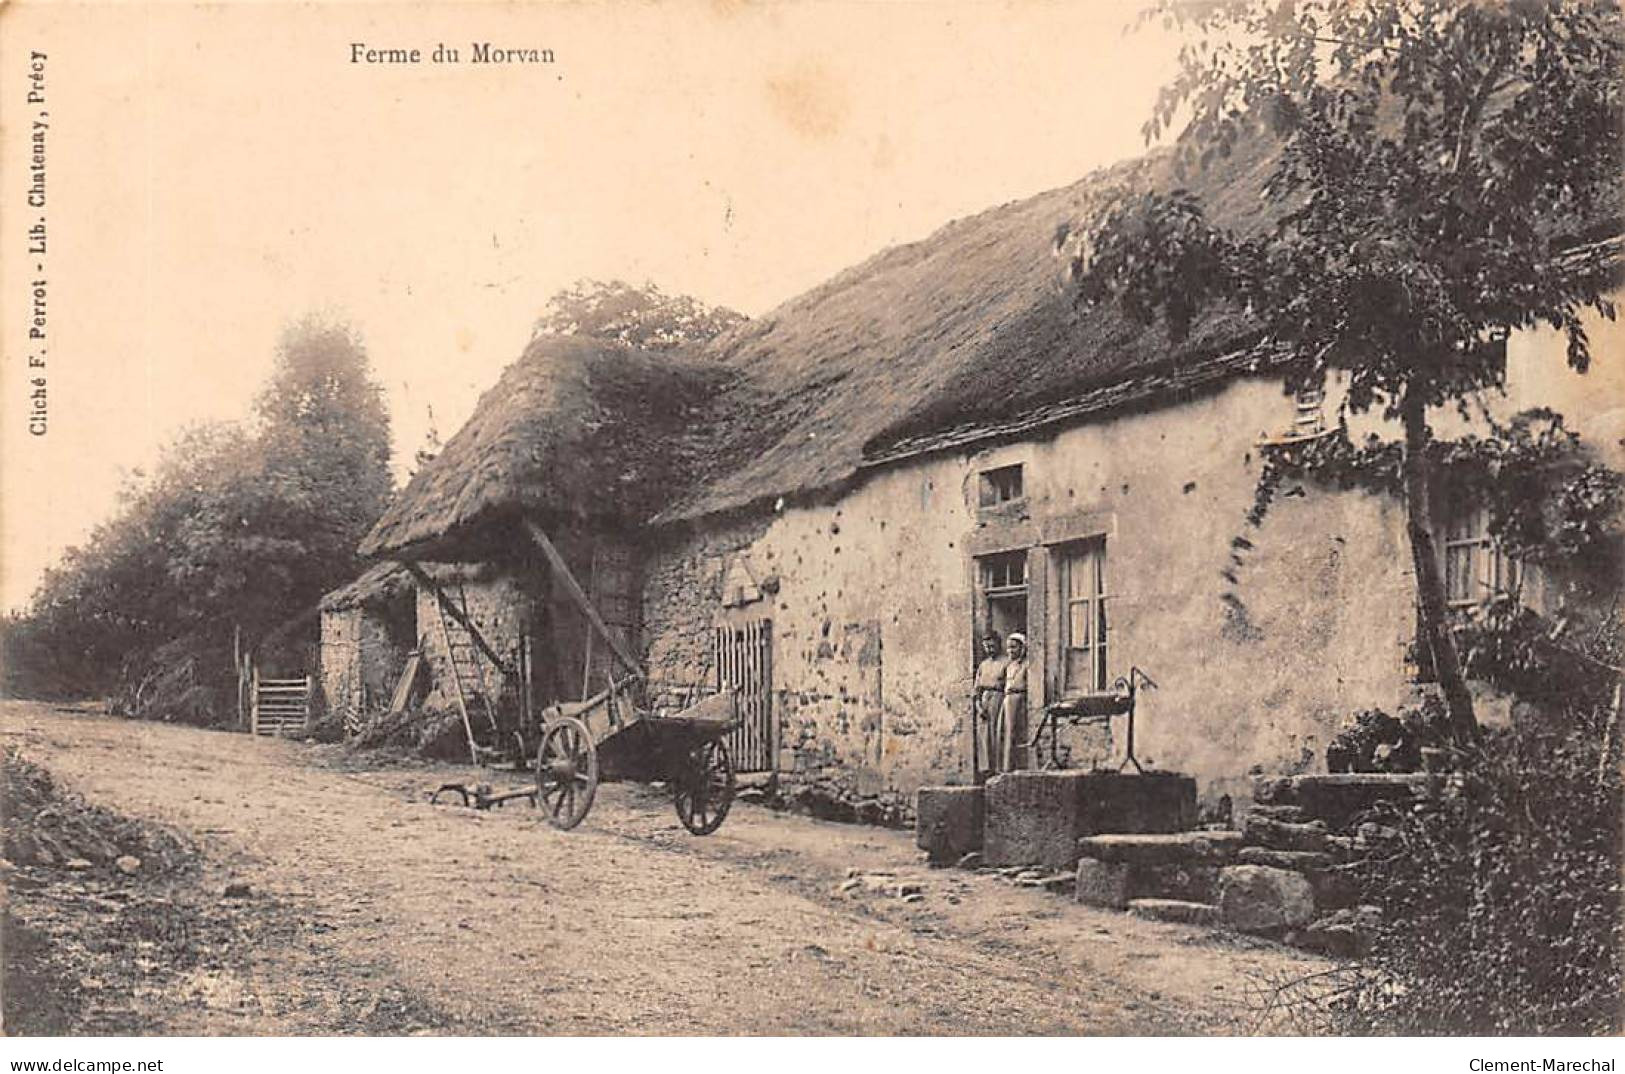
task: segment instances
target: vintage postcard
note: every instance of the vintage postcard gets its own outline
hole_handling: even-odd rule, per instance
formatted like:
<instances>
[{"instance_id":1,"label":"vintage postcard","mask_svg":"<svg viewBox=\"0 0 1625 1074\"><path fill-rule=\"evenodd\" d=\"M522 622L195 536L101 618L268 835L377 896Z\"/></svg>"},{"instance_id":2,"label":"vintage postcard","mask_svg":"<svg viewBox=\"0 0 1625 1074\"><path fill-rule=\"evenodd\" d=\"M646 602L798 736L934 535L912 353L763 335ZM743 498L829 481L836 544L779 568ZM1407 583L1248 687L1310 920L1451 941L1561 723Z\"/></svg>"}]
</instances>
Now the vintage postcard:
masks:
<instances>
[{"instance_id":1,"label":"vintage postcard","mask_svg":"<svg viewBox=\"0 0 1625 1074\"><path fill-rule=\"evenodd\" d=\"M922 0L667 0L645 3L22 3L0 6L0 661L4 755L4 1051L33 1061L24 1038L219 1037L1536 1037L1443 1053L1474 1070L1614 1070L1621 1004L1620 628L1625 378L1619 325L1625 21L1615 0ZM63 1050L48 1055L150 1063L174 1052Z\"/></svg>"}]
</instances>

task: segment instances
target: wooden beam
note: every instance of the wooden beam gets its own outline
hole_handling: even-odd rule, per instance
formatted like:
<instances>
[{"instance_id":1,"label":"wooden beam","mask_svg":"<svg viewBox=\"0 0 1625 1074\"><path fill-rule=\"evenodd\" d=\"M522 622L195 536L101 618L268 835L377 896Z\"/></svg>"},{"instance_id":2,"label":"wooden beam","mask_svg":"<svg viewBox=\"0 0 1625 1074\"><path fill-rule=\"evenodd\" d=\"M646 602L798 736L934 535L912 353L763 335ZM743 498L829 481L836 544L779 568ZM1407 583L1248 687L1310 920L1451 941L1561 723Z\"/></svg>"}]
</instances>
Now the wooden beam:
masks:
<instances>
[{"instance_id":1,"label":"wooden beam","mask_svg":"<svg viewBox=\"0 0 1625 1074\"><path fill-rule=\"evenodd\" d=\"M486 641L470 619L449 598L427 572L416 561L401 561L403 566L419 584L425 586L433 593L441 607L467 632L474 643L499 672L505 675L510 673L505 663Z\"/></svg>"},{"instance_id":2,"label":"wooden beam","mask_svg":"<svg viewBox=\"0 0 1625 1074\"><path fill-rule=\"evenodd\" d=\"M640 664L623 643L607 626L569 569L563 558L541 527L531 519L525 517L521 522L526 531L540 548L552 569L593 627L603 638L622 663L641 678L643 673Z\"/></svg>"}]
</instances>

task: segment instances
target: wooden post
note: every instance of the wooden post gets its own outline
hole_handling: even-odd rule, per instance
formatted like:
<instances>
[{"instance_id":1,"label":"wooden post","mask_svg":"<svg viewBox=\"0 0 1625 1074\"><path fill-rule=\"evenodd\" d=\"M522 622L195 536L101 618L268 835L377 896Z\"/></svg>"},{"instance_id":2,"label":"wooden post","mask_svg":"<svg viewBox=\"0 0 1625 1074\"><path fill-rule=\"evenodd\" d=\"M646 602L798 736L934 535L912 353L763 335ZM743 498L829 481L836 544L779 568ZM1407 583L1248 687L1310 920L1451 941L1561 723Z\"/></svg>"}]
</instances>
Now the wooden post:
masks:
<instances>
[{"instance_id":1,"label":"wooden post","mask_svg":"<svg viewBox=\"0 0 1625 1074\"><path fill-rule=\"evenodd\" d=\"M241 729L245 723L244 672L240 624L234 625L233 642L233 659L235 682L237 726Z\"/></svg>"},{"instance_id":2,"label":"wooden post","mask_svg":"<svg viewBox=\"0 0 1625 1074\"><path fill-rule=\"evenodd\" d=\"M259 679L257 667L251 665L250 702L250 726L251 734L258 736L258 724L259 692L258 687Z\"/></svg>"}]
</instances>

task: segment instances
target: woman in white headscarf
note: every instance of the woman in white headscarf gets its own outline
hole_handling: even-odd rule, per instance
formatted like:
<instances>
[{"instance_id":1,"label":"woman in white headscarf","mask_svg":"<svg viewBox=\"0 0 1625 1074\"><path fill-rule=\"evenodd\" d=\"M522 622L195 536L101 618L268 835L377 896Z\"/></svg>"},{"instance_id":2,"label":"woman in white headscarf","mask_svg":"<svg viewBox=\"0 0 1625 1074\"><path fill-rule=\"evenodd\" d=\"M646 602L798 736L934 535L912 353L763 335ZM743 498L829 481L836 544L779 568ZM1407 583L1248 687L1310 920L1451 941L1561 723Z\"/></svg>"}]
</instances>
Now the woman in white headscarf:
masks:
<instances>
[{"instance_id":1,"label":"woman in white headscarf","mask_svg":"<svg viewBox=\"0 0 1625 1074\"><path fill-rule=\"evenodd\" d=\"M1018 760L1025 757L1028 674L1028 653L1025 635L1012 632L1006 639L1006 657L1002 709L1003 752L999 766L1001 771L1014 771L1018 766Z\"/></svg>"}]
</instances>

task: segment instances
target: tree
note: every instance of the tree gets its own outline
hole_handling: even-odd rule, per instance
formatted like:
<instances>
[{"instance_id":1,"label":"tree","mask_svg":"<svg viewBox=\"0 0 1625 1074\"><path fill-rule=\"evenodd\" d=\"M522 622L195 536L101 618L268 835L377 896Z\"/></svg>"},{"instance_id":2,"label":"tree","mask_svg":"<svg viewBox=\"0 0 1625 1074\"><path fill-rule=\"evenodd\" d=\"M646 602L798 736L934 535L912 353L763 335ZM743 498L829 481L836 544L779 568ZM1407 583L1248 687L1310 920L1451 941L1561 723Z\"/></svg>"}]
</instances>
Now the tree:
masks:
<instances>
[{"instance_id":1,"label":"tree","mask_svg":"<svg viewBox=\"0 0 1625 1074\"><path fill-rule=\"evenodd\" d=\"M1175 144L1185 167L1199 166L1253 138L1274 139L1277 154L1264 189L1272 221L1257 233L1239 234L1209 222L1200 199L1185 191L1123 195L1073 231L1068 241L1081 303L1113 302L1145 324L1160 316L1177 338L1205 308L1224 304L1247 311L1278 355L1289 387L1319 386L1331 369L1346 378L1351 412L1377 411L1402 426L1401 484L1417 588L1420 650L1431 659L1458 742L1476 739L1479 728L1450 631L1430 509L1430 408L1463 403L1500 377L1500 342L1510 332L1546 323L1566 334L1568 363L1583 372L1591 359L1582 313L1613 317L1614 264L1588 241L1618 233L1624 29L1617 0L1161 0L1147 15L1188 33L1177 76L1163 90L1144 132L1153 141L1183 121Z\"/></svg>"},{"instance_id":2,"label":"tree","mask_svg":"<svg viewBox=\"0 0 1625 1074\"><path fill-rule=\"evenodd\" d=\"M581 280L552 296L535 324L533 335L578 335L605 339L649 350L667 350L703 342L744 321L744 316L726 307L710 307L687 295L669 296L652 283L637 287L618 281Z\"/></svg>"},{"instance_id":3,"label":"tree","mask_svg":"<svg viewBox=\"0 0 1625 1074\"><path fill-rule=\"evenodd\" d=\"M25 615L5 624L7 689L60 695L130 689L177 662L190 665L184 683L194 698L214 690L214 704L189 704L187 718L219 717L231 692L232 647L238 627L248 645L264 639L360 569L353 549L384 508L390 490L388 417L361 343L347 326L309 317L284 331L272 376L256 401L257 426L211 425L184 429L164 450L152 473L127 482L117 513L46 574Z\"/></svg>"}]
</instances>

